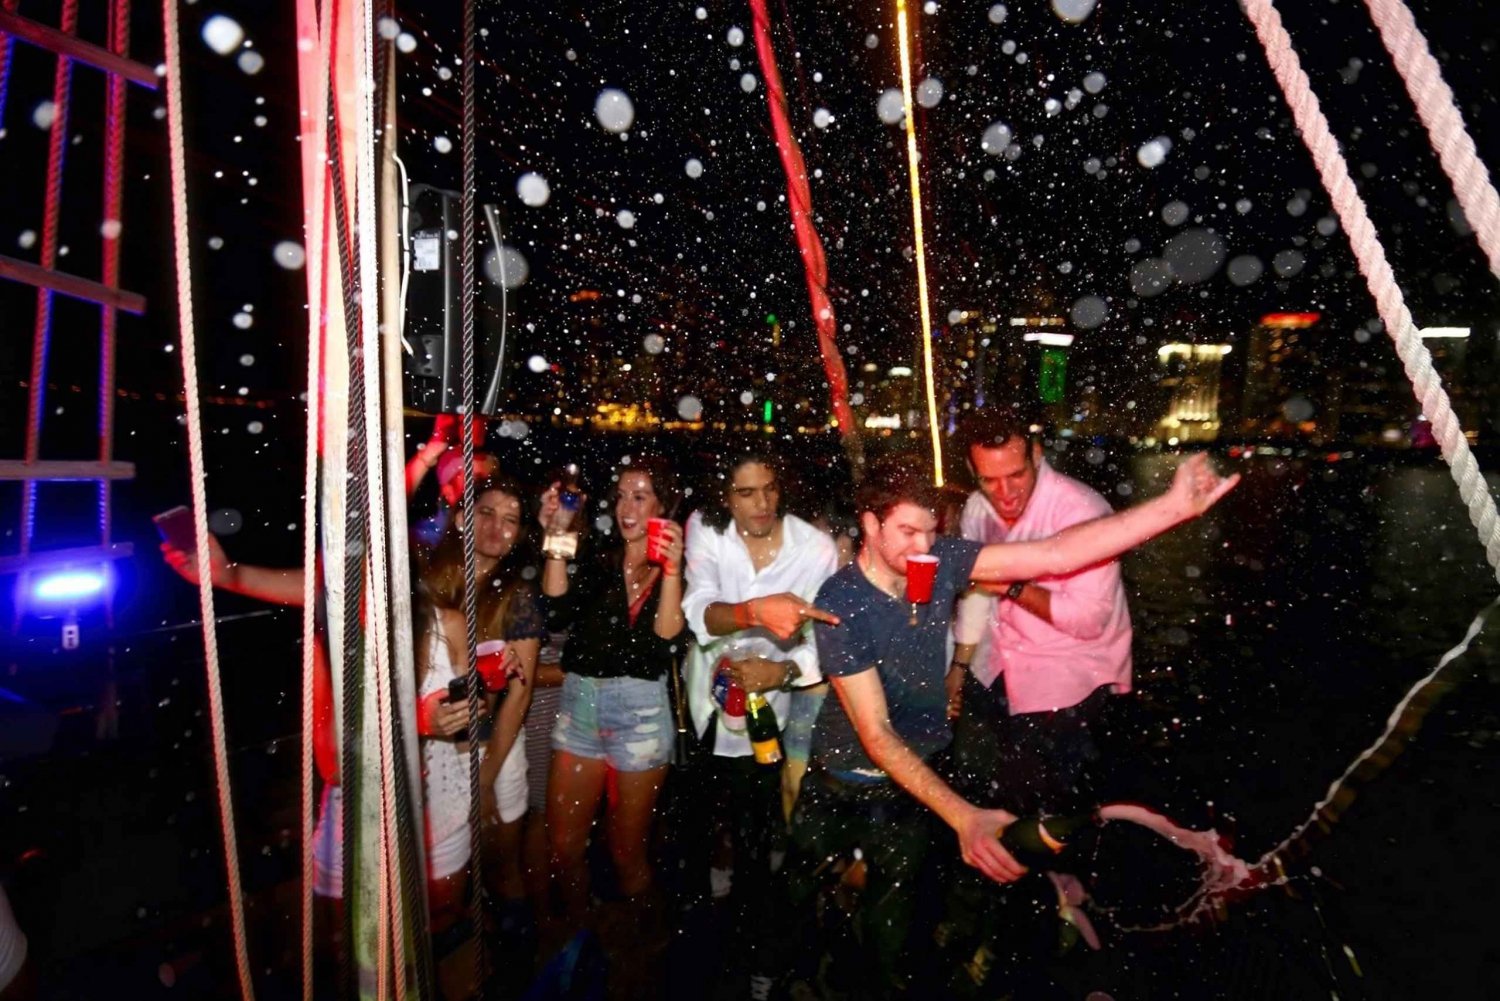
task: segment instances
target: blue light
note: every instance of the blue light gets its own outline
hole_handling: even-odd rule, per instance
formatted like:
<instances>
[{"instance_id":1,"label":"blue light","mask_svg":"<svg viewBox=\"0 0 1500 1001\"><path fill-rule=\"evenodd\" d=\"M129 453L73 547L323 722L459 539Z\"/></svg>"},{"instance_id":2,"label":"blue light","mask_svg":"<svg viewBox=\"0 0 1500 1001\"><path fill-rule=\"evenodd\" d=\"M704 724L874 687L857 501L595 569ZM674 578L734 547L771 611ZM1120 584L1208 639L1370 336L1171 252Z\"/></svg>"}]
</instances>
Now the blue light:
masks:
<instances>
[{"instance_id":1,"label":"blue light","mask_svg":"<svg viewBox=\"0 0 1500 1001\"><path fill-rule=\"evenodd\" d=\"M54 602L75 601L101 595L107 584L106 572L101 568L90 570L79 570L73 569L55 572L36 577L32 585L32 598L40 602Z\"/></svg>"}]
</instances>

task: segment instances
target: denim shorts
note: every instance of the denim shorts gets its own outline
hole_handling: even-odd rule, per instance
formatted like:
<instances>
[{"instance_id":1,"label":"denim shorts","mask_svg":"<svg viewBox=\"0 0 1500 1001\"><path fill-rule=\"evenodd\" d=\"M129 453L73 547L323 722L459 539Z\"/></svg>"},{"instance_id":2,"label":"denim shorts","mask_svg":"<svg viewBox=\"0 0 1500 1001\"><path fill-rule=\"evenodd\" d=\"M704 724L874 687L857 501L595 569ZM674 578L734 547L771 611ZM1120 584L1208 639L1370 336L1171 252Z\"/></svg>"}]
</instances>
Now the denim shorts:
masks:
<instances>
[{"instance_id":1,"label":"denim shorts","mask_svg":"<svg viewBox=\"0 0 1500 1001\"><path fill-rule=\"evenodd\" d=\"M788 713L782 735L783 746L788 759L801 762L808 760L814 727L823 703L830 692L826 684L803 689L795 689L790 693Z\"/></svg>"},{"instance_id":2,"label":"denim shorts","mask_svg":"<svg viewBox=\"0 0 1500 1001\"><path fill-rule=\"evenodd\" d=\"M595 678L569 673L565 677L557 720L552 737L552 747L584 758L604 760L619 772L647 771L667 764L671 758L674 733L665 679L647 680L632 678Z\"/></svg>"}]
</instances>

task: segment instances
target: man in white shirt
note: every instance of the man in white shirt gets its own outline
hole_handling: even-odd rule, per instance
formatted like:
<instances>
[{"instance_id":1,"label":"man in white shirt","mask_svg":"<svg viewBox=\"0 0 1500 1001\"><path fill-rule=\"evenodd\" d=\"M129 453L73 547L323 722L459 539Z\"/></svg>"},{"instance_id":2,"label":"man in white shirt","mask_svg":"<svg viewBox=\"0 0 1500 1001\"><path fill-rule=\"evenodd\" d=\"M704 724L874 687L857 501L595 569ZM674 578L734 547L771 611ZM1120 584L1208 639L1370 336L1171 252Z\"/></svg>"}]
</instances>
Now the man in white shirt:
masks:
<instances>
[{"instance_id":1,"label":"man in white shirt","mask_svg":"<svg viewBox=\"0 0 1500 1001\"><path fill-rule=\"evenodd\" d=\"M755 968L759 934L771 920L771 852L785 826L781 797L782 766L757 764L747 735L727 728L712 694L713 675L726 656L731 679L747 692L764 695L782 728L793 710L793 692L822 685L811 621L838 622L810 603L823 583L837 568L837 550L829 536L801 519L783 512L777 462L771 455L753 450L733 457L727 467L722 497L689 518L686 534L684 615L697 640L684 662L688 699L695 730L703 746L709 749L698 785L705 827L728 821L733 838L734 880L731 902L749 946L752 977L766 972ZM706 855L690 878L708 879ZM714 840L705 832L699 838L706 849Z\"/></svg>"}]
</instances>

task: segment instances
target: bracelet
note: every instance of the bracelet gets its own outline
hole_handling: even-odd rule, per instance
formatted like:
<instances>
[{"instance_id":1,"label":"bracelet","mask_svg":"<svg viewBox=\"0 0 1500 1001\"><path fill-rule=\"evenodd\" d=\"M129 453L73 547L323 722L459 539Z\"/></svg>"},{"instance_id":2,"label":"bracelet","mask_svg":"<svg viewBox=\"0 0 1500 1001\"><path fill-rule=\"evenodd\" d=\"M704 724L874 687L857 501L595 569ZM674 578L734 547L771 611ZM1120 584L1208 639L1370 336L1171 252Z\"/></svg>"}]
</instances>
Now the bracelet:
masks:
<instances>
[{"instance_id":1,"label":"bracelet","mask_svg":"<svg viewBox=\"0 0 1500 1001\"><path fill-rule=\"evenodd\" d=\"M1024 590L1028 583L1027 581L1015 581L1009 586L1005 592L1005 597L1009 600L1013 601L1018 599Z\"/></svg>"},{"instance_id":2,"label":"bracelet","mask_svg":"<svg viewBox=\"0 0 1500 1001\"><path fill-rule=\"evenodd\" d=\"M559 533L548 532L544 537L543 552L547 559L568 560L575 556L577 551L579 536L577 532Z\"/></svg>"},{"instance_id":3,"label":"bracelet","mask_svg":"<svg viewBox=\"0 0 1500 1001\"><path fill-rule=\"evenodd\" d=\"M670 564L663 563L661 566L662 577L676 577L680 575L680 571L671 568Z\"/></svg>"}]
</instances>

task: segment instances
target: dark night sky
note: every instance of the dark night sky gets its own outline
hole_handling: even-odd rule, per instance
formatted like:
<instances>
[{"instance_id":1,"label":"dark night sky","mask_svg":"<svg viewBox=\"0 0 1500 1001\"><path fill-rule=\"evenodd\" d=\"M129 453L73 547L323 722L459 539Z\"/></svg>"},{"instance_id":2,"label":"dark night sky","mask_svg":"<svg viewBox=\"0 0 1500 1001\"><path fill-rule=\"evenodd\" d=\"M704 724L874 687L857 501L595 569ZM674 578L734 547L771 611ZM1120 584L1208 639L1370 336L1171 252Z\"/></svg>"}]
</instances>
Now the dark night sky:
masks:
<instances>
[{"instance_id":1,"label":"dark night sky","mask_svg":"<svg viewBox=\"0 0 1500 1001\"><path fill-rule=\"evenodd\" d=\"M1065 312L1087 295L1108 303L1108 320L1081 336L1076 355L1095 370L1105 399L1129 396L1162 340L1239 338L1266 308L1316 308L1328 314L1325 336L1388 361L1388 342L1351 336L1374 312L1248 23L1233 4L1103 3L1081 24L1064 23L1046 3L949 3L919 17L915 77L942 81L942 102L918 110L934 322L961 308L996 318L1044 308ZM480 193L500 204L508 240L525 259L530 279L510 295L517 363L536 353L571 370L587 355L635 356L648 333L666 337L660 370L677 392L693 392L713 364L729 390L764 359L734 356L773 311L788 325L784 365L818 397L805 286L792 238L746 5L679 2L480 6ZM206 393L285 399L301 390L303 274L276 266L273 247L300 238L293 29L285 7L202 3L183 7L197 306ZM917 328L903 133L876 115L881 92L900 85L892 8L840 2L772 5L778 57L809 169L846 362L909 362ZM1451 225L1451 194L1361 3L1323 0L1283 10L1420 323L1494 324L1498 296L1476 244ZM170 393L179 379L164 348L174 337L161 96L133 88L127 177L126 284L152 297L149 315L122 326L121 386ZM402 151L414 180L457 186L459 98L457 3L396 12L411 49L400 55ZM19 45L0 150L8 171L0 245L21 258L37 255L46 133L31 120L50 88L50 57ZM1496 12L1481 5L1416 4L1482 155L1498 163ZM93 275L97 269L99 73L77 70L62 267ZM1241 288L1219 266L1208 279L1144 296L1132 290L1132 270L1193 229L1214 233L1227 260L1253 254L1266 275ZM91 380L92 311L62 306L52 376L61 384ZM0 379L13 386L26 377L32 294L6 287ZM636 117L627 139L599 127L592 105L605 86L629 93ZM238 53L216 55L200 32L214 14L230 14L246 31ZM151 64L162 50L156 10L138 7L133 52ZM534 409L551 379L519 366L512 382L517 410ZM1012 129L1016 158L987 153L980 139L995 121ZM543 206L524 205L516 181L528 171L544 176L551 193ZM566 296L583 287L604 293L591 325ZM1154 170L1137 161L1141 146L1164 135L1172 146ZM1301 273L1277 280L1271 260L1286 250L1304 255ZM17 440L20 414L6 407L0 439ZM1172 202L1187 206L1186 220L1174 225L1162 217ZM56 23L48 4L28 4L22 13ZM253 75L242 67L247 50L264 57ZM85 17L83 35L99 38L103 27Z\"/></svg>"}]
</instances>

